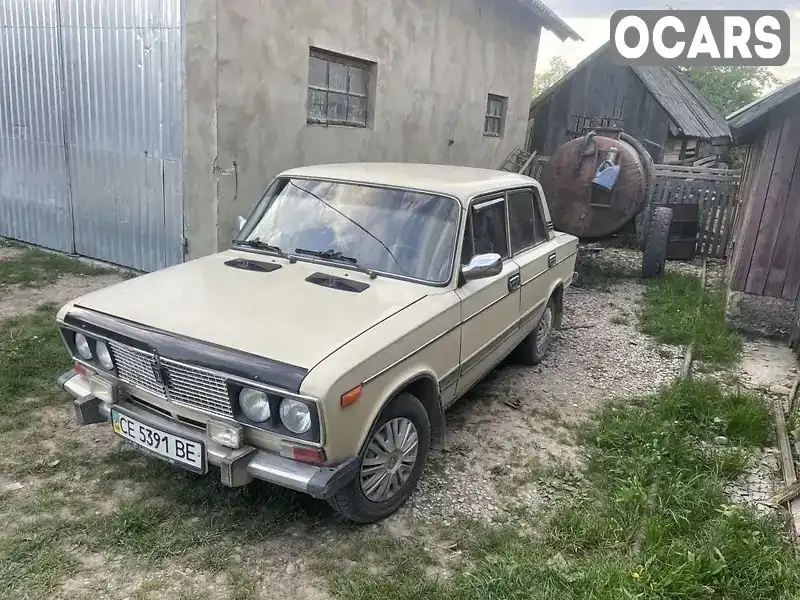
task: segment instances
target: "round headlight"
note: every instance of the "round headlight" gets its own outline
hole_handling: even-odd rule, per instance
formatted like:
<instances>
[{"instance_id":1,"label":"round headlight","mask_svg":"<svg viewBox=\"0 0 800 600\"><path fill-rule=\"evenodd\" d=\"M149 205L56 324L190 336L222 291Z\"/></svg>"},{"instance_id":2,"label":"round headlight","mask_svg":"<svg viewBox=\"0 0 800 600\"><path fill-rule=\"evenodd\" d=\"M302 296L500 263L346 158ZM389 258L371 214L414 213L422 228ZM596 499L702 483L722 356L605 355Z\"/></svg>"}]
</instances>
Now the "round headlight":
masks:
<instances>
[{"instance_id":1,"label":"round headlight","mask_svg":"<svg viewBox=\"0 0 800 600\"><path fill-rule=\"evenodd\" d=\"M290 398L285 398L280 405L280 416L283 423L289 430L296 434L304 434L310 430L311 426L311 414L308 405L304 403Z\"/></svg>"},{"instance_id":2,"label":"round headlight","mask_svg":"<svg viewBox=\"0 0 800 600\"><path fill-rule=\"evenodd\" d=\"M114 370L114 363L107 345L101 341L97 341L95 349L96 349L97 357L100 363L105 369L110 370Z\"/></svg>"},{"instance_id":3,"label":"round headlight","mask_svg":"<svg viewBox=\"0 0 800 600\"><path fill-rule=\"evenodd\" d=\"M88 360L92 359L93 355L88 341L85 335L81 333L77 333L75 337L75 341L76 349L80 357L84 359Z\"/></svg>"},{"instance_id":4,"label":"round headlight","mask_svg":"<svg viewBox=\"0 0 800 600\"><path fill-rule=\"evenodd\" d=\"M261 391L248 388L243 388L239 395L239 403L242 411L247 418L254 422L261 423L268 421L271 415L269 402L267 394Z\"/></svg>"}]
</instances>

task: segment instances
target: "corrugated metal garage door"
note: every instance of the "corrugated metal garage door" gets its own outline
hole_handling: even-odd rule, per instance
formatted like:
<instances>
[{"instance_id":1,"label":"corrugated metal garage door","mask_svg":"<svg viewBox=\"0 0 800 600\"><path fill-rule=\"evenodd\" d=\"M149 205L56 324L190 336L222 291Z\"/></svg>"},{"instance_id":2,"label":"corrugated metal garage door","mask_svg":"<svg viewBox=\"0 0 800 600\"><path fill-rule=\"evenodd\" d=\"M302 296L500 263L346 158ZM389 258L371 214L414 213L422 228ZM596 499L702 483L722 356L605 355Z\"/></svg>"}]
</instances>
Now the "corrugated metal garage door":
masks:
<instances>
[{"instance_id":1,"label":"corrugated metal garage door","mask_svg":"<svg viewBox=\"0 0 800 600\"><path fill-rule=\"evenodd\" d=\"M182 262L181 73L182 68L180 0L0 0L0 235L149 271Z\"/></svg>"}]
</instances>

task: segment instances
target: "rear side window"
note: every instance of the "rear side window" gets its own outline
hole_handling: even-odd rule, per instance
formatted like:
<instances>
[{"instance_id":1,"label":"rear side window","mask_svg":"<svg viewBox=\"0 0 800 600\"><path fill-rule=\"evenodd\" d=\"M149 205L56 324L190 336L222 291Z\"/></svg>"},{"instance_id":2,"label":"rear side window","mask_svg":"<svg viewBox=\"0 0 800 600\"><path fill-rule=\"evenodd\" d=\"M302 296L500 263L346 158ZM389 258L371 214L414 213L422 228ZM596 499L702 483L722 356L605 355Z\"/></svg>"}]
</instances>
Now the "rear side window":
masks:
<instances>
[{"instance_id":1,"label":"rear side window","mask_svg":"<svg viewBox=\"0 0 800 600\"><path fill-rule=\"evenodd\" d=\"M542 206L538 191L535 191L535 196L534 207L535 215L534 219L535 235L536 244L542 243L549 240L549 235L542 210Z\"/></svg>"},{"instance_id":2,"label":"rear side window","mask_svg":"<svg viewBox=\"0 0 800 600\"><path fill-rule=\"evenodd\" d=\"M472 209L472 226L474 250L475 255L494 253L498 254L505 259L509 258L508 243L508 235L506 217L506 208L505 197L479 203Z\"/></svg>"},{"instance_id":3,"label":"rear side window","mask_svg":"<svg viewBox=\"0 0 800 600\"><path fill-rule=\"evenodd\" d=\"M509 216L512 250L514 254L531 247L537 243L535 227L535 221L534 196L532 190L517 190L509 193L508 197L509 209Z\"/></svg>"},{"instance_id":4,"label":"rear side window","mask_svg":"<svg viewBox=\"0 0 800 600\"><path fill-rule=\"evenodd\" d=\"M532 189L510 191L508 196L510 229L512 250L514 254L518 253L541 243L545 242L549 239L546 226L542 214L538 197Z\"/></svg>"}]
</instances>

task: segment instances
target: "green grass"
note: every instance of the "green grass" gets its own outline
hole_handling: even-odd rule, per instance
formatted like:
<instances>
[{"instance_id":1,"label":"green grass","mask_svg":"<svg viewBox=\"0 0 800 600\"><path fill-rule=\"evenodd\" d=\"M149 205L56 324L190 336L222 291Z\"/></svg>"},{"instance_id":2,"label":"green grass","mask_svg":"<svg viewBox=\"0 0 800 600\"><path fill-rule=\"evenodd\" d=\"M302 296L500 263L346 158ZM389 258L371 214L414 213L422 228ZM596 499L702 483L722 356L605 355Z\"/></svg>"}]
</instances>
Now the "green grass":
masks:
<instances>
[{"instance_id":1,"label":"green grass","mask_svg":"<svg viewBox=\"0 0 800 600\"><path fill-rule=\"evenodd\" d=\"M54 282L61 276L66 274L81 275L101 275L111 273L111 270L94 266L82 261L60 254L37 249L19 246L21 254L5 260L0 260L0 288L14 284L34 287Z\"/></svg>"},{"instance_id":2,"label":"green grass","mask_svg":"<svg viewBox=\"0 0 800 600\"><path fill-rule=\"evenodd\" d=\"M694 356L698 359L721 365L732 363L739 357L742 349L742 339L726 327L726 303L724 294L718 291L704 291L698 277L667 273L660 278L649 281L640 322L642 330L664 344L679 345L694 344Z\"/></svg>"},{"instance_id":3,"label":"green grass","mask_svg":"<svg viewBox=\"0 0 800 600\"><path fill-rule=\"evenodd\" d=\"M464 523L443 533L456 542L465 559L449 581L427 578L423 568L425 555L419 550L417 563L407 557L404 569L377 573L362 568L332 575L331 590L338 597L351 599L442 600L593 599L641 598L699 600L790 600L800 588L800 564L780 521L728 503L724 491L725 482L741 473L750 455L743 448L768 442L771 431L763 397L755 395L726 393L717 383L692 377L632 403L606 406L581 431L588 464L580 492L557 504L550 515L516 510L506 524ZM713 445L714 437L723 434L741 447Z\"/></svg>"},{"instance_id":4,"label":"green grass","mask_svg":"<svg viewBox=\"0 0 800 600\"><path fill-rule=\"evenodd\" d=\"M14 429L31 416L36 409L54 402L60 397L55 381L59 375L70 368L70 360L55 323L56 306L46 305L29 314L0 323L0 405L0 431Z\"/></svg>"}]
</instances>

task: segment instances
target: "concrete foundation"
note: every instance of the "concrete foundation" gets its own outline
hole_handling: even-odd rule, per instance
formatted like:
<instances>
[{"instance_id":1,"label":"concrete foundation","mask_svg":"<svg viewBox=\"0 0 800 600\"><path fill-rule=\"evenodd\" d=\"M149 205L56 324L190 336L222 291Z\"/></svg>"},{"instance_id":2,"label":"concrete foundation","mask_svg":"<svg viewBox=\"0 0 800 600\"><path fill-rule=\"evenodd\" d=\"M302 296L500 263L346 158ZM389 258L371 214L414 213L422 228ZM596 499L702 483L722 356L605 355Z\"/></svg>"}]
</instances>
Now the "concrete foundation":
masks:
<instances>
[{"instance_id":1,"label":"concrete foundation","mask_svg":"<svg viewBox=\"0 0 800 600\"><path fill-rule=\"evenodd\" d=\"M732 327L743 332L760 335L775 339L787 340L797 319L796 302L781 299L744 293L745 292L731 291L728 297L727 321Z\"/></svg>"},{"instance_id":2,"label":"concrete foundation","mask_svg":"<svg viewBox=\"0 0 800 600\"><path fill-rule=\"evenodd\" d=\"M524 143L541 27L532 12L518 2L474 0L388 0L381 2L358 0L276 0L266 3L256 0L193 0L187 4L184 181L188 258L198 257L228 246L235 233L236 216L249 214L272 178L283 170L297 166L335 162L378 161L438 163L497 168L508 153ZM309 125L307 119L309 51L312 47L375 63L367 128ZM484 124L489 93L509 98L503 137L484 136Z\"/></svg>"}]
</instances>

